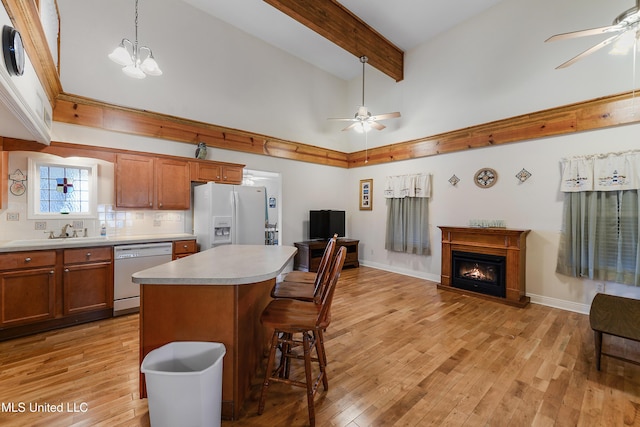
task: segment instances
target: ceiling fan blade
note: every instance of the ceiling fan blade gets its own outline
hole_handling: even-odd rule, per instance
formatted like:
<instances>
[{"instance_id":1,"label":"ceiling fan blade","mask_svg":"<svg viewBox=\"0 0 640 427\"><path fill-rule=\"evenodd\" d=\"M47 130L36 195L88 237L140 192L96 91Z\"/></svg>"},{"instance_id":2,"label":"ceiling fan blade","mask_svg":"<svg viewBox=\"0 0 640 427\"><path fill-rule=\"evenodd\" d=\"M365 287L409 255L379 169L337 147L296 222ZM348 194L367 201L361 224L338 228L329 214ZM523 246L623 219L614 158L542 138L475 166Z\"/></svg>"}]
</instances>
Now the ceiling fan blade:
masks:
<instances>
[{"instance_id":1,"label":"ceiling fan blade","mask_svg":"<svg viewBox=\"0 0 640 427\"><path fill-rule=\"evenodd\" d=\"M386 126L382 124L378 123L374 121L370 121L369 123L371 127L377 130L383 130Z\"/></svg>"},{"instance_id":2,"label":"ceiling fan blade","mask_svg":"<svg viewBox=\"0 0 640 427\"><path fill-rule=\"evenodd\" d=\"M550 37L544 42L546 42L576 38L593 35L602 34L609 32L619 31L625 28L618 25L612 25L590 29L558 34Z\"/></svg>"},{"instance_id":3,"label":"ceiling fan blade","mask_svg":"<svg viewBox=\"0 0 640 427\"><path fill-rule=\"evenodd\" d=\"M600 43L597 44L588 49L583 52L560 65L556 69L566 68L581 59L597 51L605 46L610 44L622 36L625 32L618 34L608 38Z\"/></svg>"},{"instance_id":4,"label":"ceiling fan blade","mask_svg":"<svg viewBox=\"0 0 640 427\"><path fill-rule=\"evenodd\" d=\"M357 119L353 118L329 118L326 120L341 121L357 121Z\"/></svg>"},{"instance_id":5,"label":"ceiling fan blade","mask_svg":"<svg viewBox=\"0 0 640 427\"><path fill-rule=\"evenodd\" d=\"M401 116L400 112L394 112L392 113L388 113L377 115L371 117L372 120L382 120L400 117Z\"/></svg>"},{"instance_id":6,"label":"ceiling fan blade","mask_svg":"<svg viewBox=\"0 0 640 427\"><path fill-rule=\"evenodd\" d=\"M343 129L341 130L344 131L348 131L355 128L356 126L360 126L361 124L361 122L355 122Z\"/></svg>"}]
</instances>

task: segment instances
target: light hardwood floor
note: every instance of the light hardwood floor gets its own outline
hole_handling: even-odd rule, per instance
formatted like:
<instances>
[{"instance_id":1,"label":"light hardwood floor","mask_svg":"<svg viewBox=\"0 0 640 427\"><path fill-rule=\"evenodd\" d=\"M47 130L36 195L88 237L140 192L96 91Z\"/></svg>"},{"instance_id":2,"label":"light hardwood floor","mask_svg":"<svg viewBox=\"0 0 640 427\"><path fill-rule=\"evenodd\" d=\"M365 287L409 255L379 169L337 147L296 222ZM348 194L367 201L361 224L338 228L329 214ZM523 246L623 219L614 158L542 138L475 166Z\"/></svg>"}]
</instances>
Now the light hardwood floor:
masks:
<instances>
[{"instance_id":1,"label":"light hardwood floor","mask_svg":"<svg viewBox=\"0 0 640 427\"><path fill-rule=\"evenodd\" d=\"M640 366L604 356L601 373L595 370L593 339L587 316L533 304L521 309L438 289L434 283L365 267L345 269L337 290L326 340L328 359L329 392L320 389L315 403L318 426L423 426L427 425L474 426L575 426L640 426ZM132 315L0 343L0 401L4 406L0 416L0 426L149 426L147 402L138 398L138 315ZM304 390L277 383L270 387L263 416L256 415L260 384L258 377L239 421L224 421L222 426L302 426L308 423ZM640 359L639 344L605 336L605 345L612 352ZM31 413L28 405L35 403L57 405L87 412ZM9 403L25 404L26 412L7 413Z\"/></svg>"}]
</instances>

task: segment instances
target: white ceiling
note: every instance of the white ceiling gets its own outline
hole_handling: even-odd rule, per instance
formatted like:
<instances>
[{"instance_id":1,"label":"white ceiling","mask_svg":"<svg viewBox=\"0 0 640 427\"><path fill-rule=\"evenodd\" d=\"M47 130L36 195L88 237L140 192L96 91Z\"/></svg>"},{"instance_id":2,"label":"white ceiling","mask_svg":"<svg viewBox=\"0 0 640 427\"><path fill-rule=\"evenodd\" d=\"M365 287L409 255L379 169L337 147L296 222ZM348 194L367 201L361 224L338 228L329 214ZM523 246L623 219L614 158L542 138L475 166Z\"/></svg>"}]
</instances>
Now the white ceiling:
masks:
<instances>
[{"instance_id":1,"label":"white ceiling","mask_svg":"<svg viewBox=\"0 0 640 427\"><path fill-rule=\"evenodd\" d=\"M316 33L261 0L181 0L191 5L324 70L345 80L349 80L360 74L361 66L359 60L341 48L328 41ZM340 0L340 3L394 44L406 52L450 28L499 3L501 0L372 0Z\"/></svg>"}]
</instances>

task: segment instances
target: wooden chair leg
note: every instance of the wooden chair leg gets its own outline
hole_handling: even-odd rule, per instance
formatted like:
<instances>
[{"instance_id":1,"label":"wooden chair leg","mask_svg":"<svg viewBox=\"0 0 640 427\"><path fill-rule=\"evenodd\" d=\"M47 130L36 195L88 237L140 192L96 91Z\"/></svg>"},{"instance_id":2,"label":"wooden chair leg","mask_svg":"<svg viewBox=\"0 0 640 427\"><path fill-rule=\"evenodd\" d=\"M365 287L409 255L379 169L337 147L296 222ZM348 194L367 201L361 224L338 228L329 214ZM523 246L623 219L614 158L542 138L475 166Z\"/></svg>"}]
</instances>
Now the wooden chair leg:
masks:
<instances>
[{"instance_id":1,"label":"wooden chair leg","mask_svg":"<svg viewBox=\"0 0 640 427\"><path fill-rule=\"evenodd\" d=\"M303 332L303 346L305 370L306 384L308 407L309 418L310 426L314 427L315 425L314 390L314 383L312 379L311 362L311 348L310 341L311 337L307 332Z\"/></svg>"},{"instance_id":2,"label":"wooden chair leg","mask_svg":"<svg viewBox=\"0 0 640 427\"><path fill-rule=\"evenodd\" d=\"M600 372L601 366L602 344L602 337L603 333L600 331L594 331L595 354L596 369Z\"/></svg>"},{"instance_id":3,"label":"wooden chair leg","mask_svg":"<svg viewBox=\"0 0 640 427\"><path fill-rule=\"evenodd\" d=\"M269 385L270 380L272 373L272 367L274 362L275 356L276 351L278 347L278 331L274 331L273 336L272 334L271 348L267 362L265 373L265 377L262 388L261 393L258 410L258 414L260 415L263 413L265 404L266 396L266 392Z\"/></svg>"},{"instance_id":4,"label":"wooden chair leg","mask_svg":"<svg viewBox=\"0 0 640 427\"><path fill-rule=\"evenodd\" d=\"M326 370L327 360L325 351L324 346L324 342L323 333L320 329L315 332L316 336L315 342L316 344L316 352L318 357L318 361L319 367L322 377L323 386L325 391L329 390L328 389L328 380Z\"/></svg>"}]
</instances>

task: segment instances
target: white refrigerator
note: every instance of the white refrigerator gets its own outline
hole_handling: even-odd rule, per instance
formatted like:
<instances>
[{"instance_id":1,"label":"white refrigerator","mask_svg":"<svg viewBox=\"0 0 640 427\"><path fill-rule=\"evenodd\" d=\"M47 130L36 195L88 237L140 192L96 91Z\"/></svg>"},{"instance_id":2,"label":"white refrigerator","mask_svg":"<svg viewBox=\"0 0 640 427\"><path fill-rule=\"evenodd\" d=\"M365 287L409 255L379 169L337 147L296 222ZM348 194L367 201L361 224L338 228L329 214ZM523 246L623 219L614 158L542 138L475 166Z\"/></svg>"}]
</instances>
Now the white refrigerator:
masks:
<instances>
[{"instance_id":1,"label":"white refrigerator","mask_svg":"<svg viewBox=\"0 0 640 427\"><path fill-rule=\"evenodd\" d=\"M219 245L232 244L265 245L266 187L241 186L211 183L194 187L194 216L193 220L194 232L201 250L206 250Z\"/></svg>"}]
</instances>

